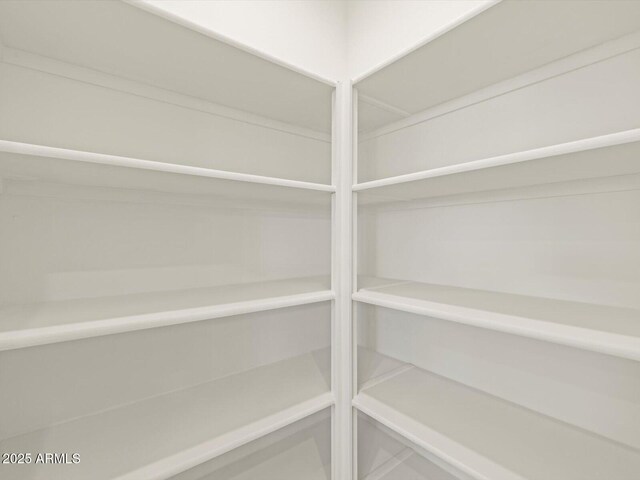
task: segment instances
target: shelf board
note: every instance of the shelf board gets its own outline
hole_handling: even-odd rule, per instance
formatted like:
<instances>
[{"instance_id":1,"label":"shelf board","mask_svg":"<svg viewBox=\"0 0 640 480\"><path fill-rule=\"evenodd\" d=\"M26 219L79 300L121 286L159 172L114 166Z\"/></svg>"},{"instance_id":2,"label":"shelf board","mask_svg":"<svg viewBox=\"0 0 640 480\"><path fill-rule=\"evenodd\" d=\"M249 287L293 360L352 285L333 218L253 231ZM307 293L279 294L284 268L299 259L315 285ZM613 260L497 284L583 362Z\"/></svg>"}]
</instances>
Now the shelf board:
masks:
<instances>
[{"instance_id":1,"label":"shelf board","mask_svg":"<svg viewBox=\"0 0 640 480\"><path fill-rule=\"evenodd\" d=\"M419 478L427 478L425 477L417 477L415 472L408 467L407 462L415 453L409 448L406 448L396 455L397 456L392 457L372 472L360 478L363 480L413 480Z\"/></svg>"},{"instance_id":2,"label":"shelf board","mask_svg":"<svg viewBox=\"0 0 640 480\"><path fill-rule=\"evenodd\" d=\"M357 352L357 372L359 388L366 388L381 382L394 375L408 368L412 368L410 364L382 354L370 348L358 345Z\"/></svg>"},{"instance_id":3,"label":"shelf board","mask_svg":"<svg viewBox=\"0 0 640 480\"><path fill-rule=\"evenodd\" d=\"M1 441L0 450L10 452L76 452L81 454L81 463L57 468L40 464L2 466L3 479L44 478L51 480L117 479L122 480L164 480L333 405L329 382L329 349L303 355L179 391L159 396Z\"/></svg>"},{"instance_id":4,"label":"shelf board","mask_svg":"<svg viewBox=\"0 0 640 480\"><path fill-rule=\"evenodd\" d=\"M353 299L360 302L502 332L536 339L640 361L640 310L487 291L414 282L406 282L372 290L362 289L353 295Z\"/></svg>"},{"instance_id":5,"label":"shelf board","mask_svg":"<svg viewBox=\"0 0 640 480\"><path fill-rule=\"evenodd\" d=\"M362 478L362 480L462 480L462 477L452 475L438 467L416 453L410 448L406 448L397 455L393 457L374 471Z\"/></svg>"},{"instance_id":6,"label":"shelf board","mask_svg":"<svg viewBox=\"0 0 640 480\"><path fill-rule=\"evenodd\" d=\"M401 58L354 81L359 93L396 108L413 114L537 68L556 60L638 30L640 26L640 2L581 1L579 8L572 2L526 2L506 0L486 3L433 33L420 47L408 52Z\"/></svg>"},{"instance_id":7,"label":"shelf board","mask_svg":"<svg viewBox=\"0 0 640 480\"><path fill-rule=\"evenodd\" d=\"M223 471L221 476L220 472L214 472L210 475L198 478L197 480L254 480L258 479L281 480L331 480L331 464L324 465L318 455L318 447L308 440L302 439L302 443L291 446L286 451L269 450L274 455L250 469L246 469L243 461L232 469ZM229 470L242 471L238 474L228 473Z\"/></svg>"},{"instance_id":8,"label":"shelf board","mask_svg":"<svg viewBox=\"0 0 640 480\"><path fill-rule=\"evenodd\" d=\"M361 391L354 400L354 406L367 415L402 435L422 449L440 458L474 479L491 480L600 480L604 478L633 479L640 470L640 452L474 389L417 368L413 368L383 382Z\"/></svg>"},{"instance_id":9,"label":"shelf board","mask_svg":"<svg viewBox=\"0 0 640 480\"><path fill-rule=\"evenodd\" d=\"M522 187L560 182L640 173L640 128L591 138L447 166L356 184L352 190L359 192L359 202L363 204L419 199L509 188Z\"/></svg>"},{"instance_id":10,"label":"shelf board","mask_svg":"<svg viewBox=\"0 0 640 480\"><path fill-rule=\"evenodd\" d=\"M0 1L0 30L3 44L7 47L24 51L179 93L254 114L318 131L330 133L332 82L283 66L272 57L264 58L213 32L144 2L81 2L63 0L59 1Z\"/></svg>"},{"instance_id":11,"label":"shelf board","mask_svg":"<svg viewBox=\"0 0 640 480\"><path fill-rule=\"evenodd\" d=\"M329 185L225 171L132 158L0 140L0 178L101 187L163 192L190 195L203 195L233 200L286 202L291 203L324 203L328 205L329 198L327 194L335 191L335 187Z\"/></svg>"},{"instance_id":12,"label":"shelf board","mask_svg":"<svg viewBox=\"0 0 640 480\"><path fill-rule=\"evenodd\" d=\"M331 480L330 438L331 434L331 409L326 409L236 449L174 477L170 480L254 480L258 479L281 480Z\"/></svg>"},{"instance_id":13,"label":"shelf board","mask_svg":"<svg viewBox=\"0 0 640 480\"><path fill-rule=\"evenodd\" d=\"M470 476L464 475L446 462L421 448L397 432L376 421L362 412L357 412L359 442L358 446L361 457L359 463L359 477L363 480L406 480L428 479L433 480L470 480Z\"/></svg>"},{"instance_id":14,"label":"shelf board","mask_svg":"<svg viewBox=\"0 0 640 480\"><path fill-rule=\"evenodd\" d=\"M357 275L357 289L366 289L370 290L377 289L381 287L385 287L393 285L400 283L406 283L406 281L399 281L395 279L383 278L374 276L364 275Z\"/></svg>"},{"instance_id":15,"label":"shelf board","mask_svg":"<svg viewBox=\"0 0 640 480\"><path fill-rule=\"evenodd\" d=\"M12 305L0 307L0 351L138 330L211 319L331 300L335 296L329 288L329 280L325 277L305 277L274 281L231 285L176 291L167 291L95 298Z\"/></svg>"}]
</instances>

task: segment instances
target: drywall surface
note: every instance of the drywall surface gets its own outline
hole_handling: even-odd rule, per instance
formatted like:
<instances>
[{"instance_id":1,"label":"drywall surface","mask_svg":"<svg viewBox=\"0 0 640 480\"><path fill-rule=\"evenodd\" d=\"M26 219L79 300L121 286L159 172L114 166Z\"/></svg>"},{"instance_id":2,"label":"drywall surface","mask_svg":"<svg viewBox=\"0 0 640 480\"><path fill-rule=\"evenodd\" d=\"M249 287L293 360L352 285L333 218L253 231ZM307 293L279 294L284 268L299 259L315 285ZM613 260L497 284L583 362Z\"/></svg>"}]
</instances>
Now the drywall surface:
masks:
<instances>
[{"instance_id":1,"label":"drywall surface","mask_svg":"<svg viewBox=\"0 0 640 480\"><path fill-rule=\"evenodd\" d=\"M359 0L346 2L348 23L347 36L348 53L347 60L349 78L356 79L393 60L422 43L442 29L475 11L483 9L495 2L491 0Z\"/></svg>"},{"instance_id":2,"label":"drywall surface","mask_svg":"<svg viewBox=\"0 0 640 480\"><path fill-rule=\"evenodd\" d=\"M301 1L279 0L142 0L134 3L147 3L219 34L243 45L307 72L334 81L344 78L346 70L346 2L335 0L309 0Z\"/></svg>"}]
</instances>

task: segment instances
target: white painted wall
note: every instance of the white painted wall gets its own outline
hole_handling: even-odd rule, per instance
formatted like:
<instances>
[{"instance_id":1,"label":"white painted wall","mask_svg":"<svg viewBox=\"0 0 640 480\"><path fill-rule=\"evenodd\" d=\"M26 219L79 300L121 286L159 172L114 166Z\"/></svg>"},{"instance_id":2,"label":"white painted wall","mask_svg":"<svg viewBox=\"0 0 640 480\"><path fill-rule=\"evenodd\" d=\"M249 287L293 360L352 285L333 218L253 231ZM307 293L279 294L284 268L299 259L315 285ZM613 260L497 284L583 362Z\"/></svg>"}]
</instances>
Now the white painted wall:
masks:
<instances>
[{"instance_id":1,"label":"white painted wall","mask_svg":"<svg viewBox=\"0 0 640 480\"><path fill-rule=\"evenodd\" d=\"M141 0L215 32L230 39L295 67L333 81L344 78L346 70L346 42L347 32L346 3L339 0L218 0L214 1L200 0Z\"/></svg>"},{"instance_id":2,"label":"white painted wall","mask_svg":"<svg viewBox=\"0 0 640 480\"><path fill-rule=\"evenodd\" d=\"M347 62L349 79L358 78L423 43L437 32L476 10L486 8L493 0L358 0L346 2L348 23L347 36Z\"/></svg>"}]
</instances>

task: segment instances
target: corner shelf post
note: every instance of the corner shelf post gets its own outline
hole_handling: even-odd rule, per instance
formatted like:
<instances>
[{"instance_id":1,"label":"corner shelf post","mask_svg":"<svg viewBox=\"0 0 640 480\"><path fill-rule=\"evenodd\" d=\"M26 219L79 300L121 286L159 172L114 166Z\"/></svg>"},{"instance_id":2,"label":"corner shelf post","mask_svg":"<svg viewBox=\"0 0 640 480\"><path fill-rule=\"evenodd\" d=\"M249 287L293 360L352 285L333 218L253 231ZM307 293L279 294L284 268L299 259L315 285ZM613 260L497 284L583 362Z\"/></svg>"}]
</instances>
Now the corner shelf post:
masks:
<instances>
[{"instance_id":1,"label":"corner shelf post","mask_svg":"<svg viewBox=\"0 0 640 480\"><path fill-rule=\"evenodd\" d=\"M335 397L332 431L332 459L334 480L351 480L353 476L353 454L352 371L352 341L353 337L351 296L352 292L352 152L352 121L353 115L352 86L350 81L338 82L333 103L333 135L332 168L333 184L336 188L332 203L332 286L336 296L333 307L332 330L332 387Z\"/></svg>"}]
</instances>

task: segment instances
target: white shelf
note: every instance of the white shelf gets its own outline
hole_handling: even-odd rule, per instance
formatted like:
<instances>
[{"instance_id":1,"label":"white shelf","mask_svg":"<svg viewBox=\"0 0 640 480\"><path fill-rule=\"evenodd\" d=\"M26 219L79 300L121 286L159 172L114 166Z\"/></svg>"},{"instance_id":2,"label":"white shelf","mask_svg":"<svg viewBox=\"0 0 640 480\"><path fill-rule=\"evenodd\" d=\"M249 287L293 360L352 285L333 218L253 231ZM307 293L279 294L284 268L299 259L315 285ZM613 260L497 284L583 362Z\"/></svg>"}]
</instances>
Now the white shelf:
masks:
<instances>
[{"instance_id":1,"label":"white shelf","mask_svg":"<svg viewBox=\"0 0 640 480\"><path fill-rule=\"evenodd\" d=\"M216 458L208 462L175 477L170 480L329 480L331 476L330 440L331 432L331 413L329 408L315 414Z\"/></svg>"},{"instance_id":2,"label":"white shelf","mask_svg":"<svg viewBox=\"0 0 640 480\"><path fill-rule=\"evenodd\" d=\"M13 305L0 308L0 351L91 337L217 318L331 300L335 296L329 288L329 279L324 277L306 277L275 281L232 285L168 292L157 292L108 297Z\"/></svg>"},{"instance_id":3,"label":"white shelf","mask_svg":"<svg viewBox=\"0 0 640 480\"><path fill-rule=\"evenodd\" d=\"M392 458L373 472L363 477L362 480L461 480L462 477L455 477L442 470L417 454L411 448L406 448L396 456Z\"/></svg>"},{"instance_id":4,"label":"white shelf","mask_svg":"<svg viewBox=\"0 0 640 480\"><path fill-rule=\"evenodd\" d=\"M335 188L329 185L188 166L110 155L0 140L0 178L50 182L88 186L147 190L190 195L207 195L224 198L263 201L318 203L323 201L328 204L328 193L334 192Z\"/></svg>"},{"instance_id":5,"label":"white shelf","mask_svg":"<svg viewBox=\"0 0 640 480\"><path fill-rule=\"evenodd\" d=\"M607 478L622 480L633 480L640 469L640 452L471 388L417 368L413 368L361 392L354 400L354 404L359 410L407 438L419 447L449 463L472 478L486 480L600 480Z\"/></svg>"},{"instance_id":6,"label":"white shelf","mask_svg":"<svg viewBox=\"0 0 640 480\"><path fill-rule=\"evenodd\" d=\"M571 2L494 1L484 3L433 33L419 48L404 52L401 58L390 59L389 63L354 80L359 93L393 107L413 114L526 72L572 54L636 31L640 22L640 2L611 2L603 1L581 2L579 9Z\"/></svg>"},{"instance_id":7,"label":"white shelf","mask_svg":"<svg viewBox=\"0 0 640 480\"><path fill-rule=\"evenodd\" d=\"M331 125L331 98L333 82L296 70L248 49L215 33L146 3L131 0L108 2L45 1L41 2L0 2L0 29L5 48L23 51L146 84L276 120L328 133Z\"/></svg>"},{"instance_id":8,"label":"white shelf","mask_svg":"<svg viewBox=\"0 0 640 480\"><path fill-rule=\"evenodd\" d=\"M495 292L413 282L406 282L372 290L363 289L352 295L354 300L369 304L503 332L640 361L640 310Z\"/></svg>"},{"instance_id":9,"label":"white shelf","mask_svg":"<svg viewBox=\"0 0 640 480\"><path fill-rule=\"evenodd\" d=\"M417 448L416 445L401 435L369 417L361 412L357 413L358 428L358 449L359 453L358 468L358 475L361 480L469 480L468 476L462 474L440 459L422 449Z\"/></svg>"},{"instance_id":10,"label":"white shelf","mask_svg":"<svg viewBox=\"0 0 640 480\"><path fill-rule=\"evenodd\" d=\"M567 181L640 173L640 128L536 149L483 159L392 177L357 184L352 187L354 191L360 192L359 201L364 204L435 197L508 188L521 187Z\"/></svg>"},{"instance_id":11,"label":"white shelf","mask_svg":"<svg viewBox=\"0 0 640 480\"><path fill-rule=\"evenodd\" d=\"M317 465L320 462L313 456L313 452L305 451L311 448L306 445L300 445L298 448L285 454L274 457L269 465L261 466L260 470L251 472L245 475L241 475L233 478L232 480L254 480L257 478L263 479L284 480L330 480L330 465ZM201 480L218 480L216 476L212 476ZM315 463L316 465L308 465L311 464Z\"/></svg>"},{"instance_id":12,"label":"white shelf","mask_svg":"<svg viewBox=\"0 0 640 480\"><path fill-rule=\"evenodd\" d=\"M52 480L116 479L121 480L164 480L328 407L334 403L330 389L329 350L323 350L230 376L184 390L163 395L5 440L0 443L0 452L78 452L82 456L79 464L53 468L49 465L2 465L3 479L45 478Z\"/></svg>"},{"instance_id":13,"label":"white shelf","mask_svg":"<svg viewBox=\"0 0 640 480\"><path fill-rule=\"evenodd\" d=\"M411 365L391 357L381 354L374 350L363 346L358 346L357 351L357 371L358 383L360 388L367 388L383 381L392 376L406 369L411 368Z\"/></svg>"},{"instance_id":14,"label":"white shelf","mask_svg":"<svg viewBox=\"0 0 640 480\"><path fill-rule=\"evenodd\" d=\"M233 470L243 470L238 474L229 474L227 470L223 472L221 477L219 472L214 472L210 475L204 476L196 480L200 480L236 480L331 480L331 466L322 464L322 459L318 457L317 446L307 440L293 445L288 445L288 449L284 451L279 451L273 448L268 449L272 456L253 468L249 469L240 465Z\"/></svg>"},{"instance_id":15,"label":"white shelf","mask_svg":"<svg viewBox=\"0 0 640 480\"><path fill-rule=\"evenodd\" d=\"M398 454L390 459L372 472L361 478L364 480L413 480L425 478L421 476L417 476L416 472L411 470L407 464L407 460L415 454L410 448L406 448Z\"/></svg>"}]
</instances>

